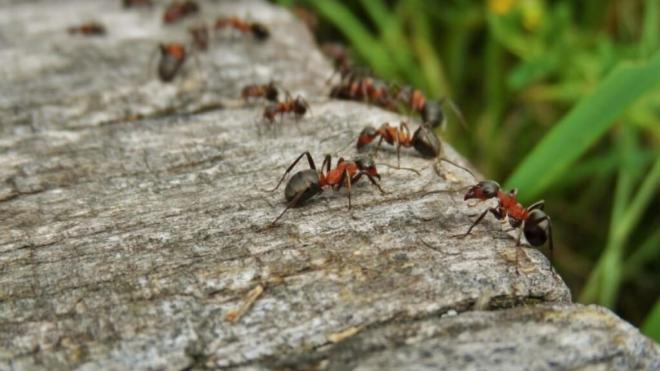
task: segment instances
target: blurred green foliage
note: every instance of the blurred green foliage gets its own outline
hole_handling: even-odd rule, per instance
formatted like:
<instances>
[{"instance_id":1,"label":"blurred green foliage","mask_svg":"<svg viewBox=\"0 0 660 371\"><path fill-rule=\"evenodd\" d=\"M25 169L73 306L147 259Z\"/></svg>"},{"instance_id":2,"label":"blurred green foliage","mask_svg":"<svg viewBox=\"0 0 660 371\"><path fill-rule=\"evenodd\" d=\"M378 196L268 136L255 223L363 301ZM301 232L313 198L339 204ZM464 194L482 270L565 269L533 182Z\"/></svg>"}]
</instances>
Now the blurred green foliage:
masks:
<instances>
[{"instance_id":1,"label":"blurred green foliage","mask_svg":"<svg viewBox=\"0 0 660 371\"><path fill-rule=\"evenodd\" d=\"M519 188L522 203L545 197L547 213L552 216L557 248L555 263L580 302L606 305L642 328L644 332L660 341L660 220L658 216L660 179L660 0L488 0L457 0L449 1L417 0L302 1L282 0L285 5L306 6L319 16L319 41L344 40L350 47L353 57L384 79L415 86L435 98L449 96L457 103L470 123L469 132L451 125L443 135L488 177L505 181L506 186Z\"/></svg>"}]
</instances>

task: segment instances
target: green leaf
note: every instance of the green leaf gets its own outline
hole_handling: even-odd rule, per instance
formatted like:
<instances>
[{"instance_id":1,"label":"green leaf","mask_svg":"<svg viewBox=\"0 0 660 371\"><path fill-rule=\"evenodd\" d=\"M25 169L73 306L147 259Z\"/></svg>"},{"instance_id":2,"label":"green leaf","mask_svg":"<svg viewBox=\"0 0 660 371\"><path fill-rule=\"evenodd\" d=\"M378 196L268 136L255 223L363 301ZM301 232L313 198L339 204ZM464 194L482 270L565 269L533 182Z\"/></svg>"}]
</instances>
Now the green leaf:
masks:
<instances>
[{"instance_id":1,"label":"green leaf","mask_svg":"<svg viewBox=\"0 0 660 371\"><path fill-rule=\"evenodd\" d=\"M644 56L648 56L657 50L660 43L659 37L660 33L660 2L656 0L646 0L644 8L644 15L642 37L640 42L641 54Z\"/></svg>"},{"instance_id":2,"label":"green leaf","mask_svg":"<svg viewBox=\"0 0 660 371\"><path fill-rule=\"evenodd\" d=\"M640 97L660 82L660 53L656 53L652 59L645 63L622 62L596 87L593 93L580 101L543 139L528 155L505 184L506 188L519 188L521 192L521 200L526 201L536 198L546 189L561 179L562 175L612 126L619 115Z\"/></svg>"},{"instance_id":3,"label":"green leaf","mask_svg":"<svg viewBox=\"0 0 660 371\"><path fill-rule=\"evenodd\" d=\"M645 320L642 326L642 332L656 341L660 343L660 299L658 299L655 304L652 310Z\"/></svg>"},{"instance_id":4,"label":"green leaf","mask_svg":"<svg viewBox=\"0 0 660 371\"><path fill-rule=\"evenodd\" d=\"M346 37L359 54L364 58L377 74L385 76L391 76L395 75L395 66L391 61L387 52L384 48L355 15L345 5L340 2L332 0L326 0L322 1L315 1L309 2L317 11L337 27Z\"/></svg>"}]
</instances>

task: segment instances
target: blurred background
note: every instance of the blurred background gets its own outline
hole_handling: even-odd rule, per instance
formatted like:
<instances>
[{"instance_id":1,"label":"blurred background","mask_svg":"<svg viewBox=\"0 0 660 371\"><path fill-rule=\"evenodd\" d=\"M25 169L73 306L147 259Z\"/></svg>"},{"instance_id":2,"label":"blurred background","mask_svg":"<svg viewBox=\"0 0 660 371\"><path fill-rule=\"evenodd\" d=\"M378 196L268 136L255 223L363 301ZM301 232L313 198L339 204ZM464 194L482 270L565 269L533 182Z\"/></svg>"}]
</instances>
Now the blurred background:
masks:
<instances>
[{"instance_id":1,"label":"blurred background","mask_svg":"<svg viewBox=\"0 0 660 371\"><path fill-rule=\"evenodd\" d=\"M497 180L508 189L519 187L519 198L525 206L539 199L546 199L546 210L552 218L555 241L554 265L570 287L576 302L602 304L642 329L644 333L660 341L660 122L660 0L585 0L581 1L517 0L409 0L309 1L280 0L309 25L319 42L344 42L356 64L368 68L377 78L418 88L433 98L451 97L469 123L466 131L446 108L449 124L439 133L468 159L488 178Z\"/></svg>"}]
</instances>

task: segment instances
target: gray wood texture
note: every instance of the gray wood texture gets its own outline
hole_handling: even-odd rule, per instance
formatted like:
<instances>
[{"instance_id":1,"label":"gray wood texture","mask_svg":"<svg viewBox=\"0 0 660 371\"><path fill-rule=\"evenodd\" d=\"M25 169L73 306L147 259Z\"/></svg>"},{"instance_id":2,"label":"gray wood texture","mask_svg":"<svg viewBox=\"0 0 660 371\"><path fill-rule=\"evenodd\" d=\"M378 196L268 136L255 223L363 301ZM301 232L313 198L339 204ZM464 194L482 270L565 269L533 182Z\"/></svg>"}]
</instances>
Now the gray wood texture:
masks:
<instances>
[{"instance_id":1,"label":"gray wood texture","mask_svg":"<svg viewBox=\"0 0 660 371\"><path fill-rule=\"evenodd\" d=\"M660 369L659 347L606 309L571 304L570 292L540 250L526 248L517 269L515 241L490 217L467 238L456 238L487 205L467 205L461 192L476 180L464 171L442 162L437 176L432 162L404 149L400 164L421 174L382 165L397 163L394 150L385 148L377 156L385 196L363 179L352 187L353 208L348 210L346 192L329 190L287 213L274 228L268 225L284 209L283 188L269 193L287 166L303 151L310 151L319 165L326 153L353 159L355 138L363 126L408 119L364 104L327 100L330 65L320 54L309 32L288 11L259 1L201 2L201 14L174 26L161 25L162 2L150 9L122 9L119 1L0 1L0 369L190 369L215 367L345 369ZM186 27L222 14L247 17L265 23L272 31L271 39L263 44L236 34L216 34L209 51L192 56L175 82L163 85L155 76L157 43L187 39ZM239 98L242 86L274 80L310 101L311 112L299 121L287 116L273 124L262 122L263 102L243 103ZM105 37L70 36L65 28L94 18L109 30ZM446 158L468 166L448 144L443 145Z\"/></svg>"}]
</instances>

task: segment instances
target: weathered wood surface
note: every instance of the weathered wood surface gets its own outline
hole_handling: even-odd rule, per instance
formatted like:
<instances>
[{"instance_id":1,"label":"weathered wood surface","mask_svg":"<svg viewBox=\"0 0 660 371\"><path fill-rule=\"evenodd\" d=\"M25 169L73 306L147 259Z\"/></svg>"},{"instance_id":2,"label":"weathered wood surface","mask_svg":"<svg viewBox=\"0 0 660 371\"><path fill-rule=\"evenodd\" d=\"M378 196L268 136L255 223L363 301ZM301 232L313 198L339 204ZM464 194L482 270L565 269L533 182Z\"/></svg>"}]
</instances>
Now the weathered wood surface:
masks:
<instances>
[{"instance_id":1,"label":"weathered wood surface","mask_svg":"<svg viewBox=\"0 0 660 371\"><path fill-rule=\"evenodd\" d=\"M601 367L608 368L660 368L659 347L605 309L571 305L568 289L540 251L526 248L519 273L514 264L514 243L495 221L487 221L465 240L451 237L465 230L474 214L485 205L470 209L460 198L460 189L475 181L463 171L443 163L443 177L437 177L429 161L404 150L402 164L419 170L421 175L380 166L384 196L366 182L353 186L354 209L348 210L345 193L329 191L285 215L278 227L266 228L285 206L281 190L268 194L288 164L305 149L321 161L323 153L354 157L352 142L363 125L400 121L400 116L355 103L328 101L325 82L332 69L320 55L307 31L284 10L259 2L202 2L202 17L210 21L218 14L249 16L270 26L273 39L262 44L240 38L214 40L209 53L198 55L199 68L192 59L176 83L165 85L156 80L149 59L159 41L186 40L185 29L198 18L170 28L160 25L161 5L149 10L122 10L118 1L6 1L0 8L0 349L0 369L120 369L229 367L432 368L466 368L485 369ZM297 122L289 118L270 127L260 120L263 104L242 106L237 98L243 85L273 79L306 96L312 106L311 114ZM110 33L102 38L71 37L65 27L93 18L104 22ZM258 286L264 289L241 318L228 320ZM384 150L377 162L395 163L394 152ZM449 146L444 146L448 158L464 163ZM446 189L450 192L423 196L428 191Z\"/></svg>"}]
</instances>

